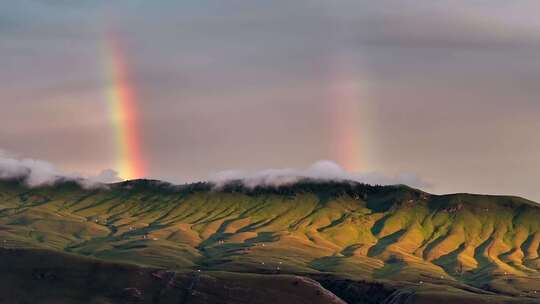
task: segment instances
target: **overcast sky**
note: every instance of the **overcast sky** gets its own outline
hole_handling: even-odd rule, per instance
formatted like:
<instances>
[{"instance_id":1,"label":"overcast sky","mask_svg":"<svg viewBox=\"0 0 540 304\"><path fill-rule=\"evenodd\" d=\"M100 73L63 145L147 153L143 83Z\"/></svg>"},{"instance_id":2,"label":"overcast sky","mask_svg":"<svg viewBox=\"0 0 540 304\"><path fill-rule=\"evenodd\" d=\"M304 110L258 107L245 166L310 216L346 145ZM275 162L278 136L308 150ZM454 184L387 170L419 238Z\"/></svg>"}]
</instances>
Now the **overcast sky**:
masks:
<instances>
[{"instance_id":1,"label":"overcast sky","mask_svg":"<svg viewBox=\"0 0 540 304\"><path fill-rule=\"evenodd\" d=\"M148 177L180 182L204 179L216 172L229 169L249 171L271 168L305 168L320 159L335 161L349 170L393 176L415 174L426 183L425 190L438 193L467 192L514 194L540 200L540 119L540 3L535 0L442 0L378 1L316 0L230 0L224 1L108 0L20 0L3 2L0 14L0 149L13 155L49 161L66 171L93 174L117 166L114 139L104 91L103 39L110 31L121 42L139 107L142 149L148 164Z\"/></svg>"}]
</instances>

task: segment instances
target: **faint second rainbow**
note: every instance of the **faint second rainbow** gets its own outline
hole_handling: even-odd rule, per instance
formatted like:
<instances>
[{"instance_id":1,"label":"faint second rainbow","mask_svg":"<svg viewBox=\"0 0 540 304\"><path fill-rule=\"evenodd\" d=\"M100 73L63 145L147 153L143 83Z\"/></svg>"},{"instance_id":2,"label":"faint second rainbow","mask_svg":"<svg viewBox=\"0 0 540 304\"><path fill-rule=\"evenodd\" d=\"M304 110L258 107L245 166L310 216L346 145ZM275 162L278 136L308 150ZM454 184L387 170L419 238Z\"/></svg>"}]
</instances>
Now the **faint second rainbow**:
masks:
<instances>
[{"instance_id":1,"label":"faint second rainbow","mask_svg":"<svg viewBox=\"0 0 540 304\"><path fill-rule=\"evenodd\" d=\"M332 131L332 143L334 158L347 170L351 172L357 172L370 170L369 156L371 148L370 137L370 124L369 122L371 114L367 78L363 75L359 74L353 60L351 60L346 56L336 56L331 58L329 76L330 88L328 112Z\"/></svg>"},{"instance_id":2,"label":"faint second rainbow","mask_svg":"<svg viewBox=\"0 0 540 304\"><path fill-rule=\"evenodd\" d=\"M104 60L104 66L107 80L106 87L106 96L110 118L113 128L116 153L116 169L122 179L134 179L144 177L146 174L145 162L142 151L138 117L137 104L135 91L130 82L129 76L129 70L127 65L125 56L117 38L113 34L109 34L104 40L104 48L103 52Z\"/></svg>"},{"instance_id":3,"label":"faint second rainbow","mask_svg":"<svg viewBox=\"0 0 540 304\"><path fill-rule=\"evenodd\" d=\"M330 112L333 126L334 147L334 151L336 159L345 169L351 172L358 172L365 169L365 165L363 155L365 148L362 143L362 136L365 131L361 129L362 120L359 107L360 97L358 84L349 79L340 79L338 83L333 84L332 92L332 108Z\"/></svg>"}]
</instances>

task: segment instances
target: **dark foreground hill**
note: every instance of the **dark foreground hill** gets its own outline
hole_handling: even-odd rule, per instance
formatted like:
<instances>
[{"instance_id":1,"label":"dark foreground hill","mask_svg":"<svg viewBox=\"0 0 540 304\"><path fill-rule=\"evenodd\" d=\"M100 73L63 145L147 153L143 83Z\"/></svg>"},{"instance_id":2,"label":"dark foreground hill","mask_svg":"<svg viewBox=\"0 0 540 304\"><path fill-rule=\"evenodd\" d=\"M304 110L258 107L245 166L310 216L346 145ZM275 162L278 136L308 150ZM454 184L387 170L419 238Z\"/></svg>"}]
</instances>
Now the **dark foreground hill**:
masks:
<instances>
[{"instance_id":1,"label":"dark foreground hill","mask_svg":"<svg viewBox=\"0 0 540 304\"><path fill-rule=\"evenodd\" d=\"M71 182L30 189L18 181L0 181L0 291L0 303L279 303L434 303L540 303L540 207L535 203L516 197L461 194L437 196L404 186L372 186L355 183L305 181L283 187L247 189L237 182L217 190L204 183L181 186L141 180L111 185L105 188L85 189Z\"/></svg>"}]
</instances>

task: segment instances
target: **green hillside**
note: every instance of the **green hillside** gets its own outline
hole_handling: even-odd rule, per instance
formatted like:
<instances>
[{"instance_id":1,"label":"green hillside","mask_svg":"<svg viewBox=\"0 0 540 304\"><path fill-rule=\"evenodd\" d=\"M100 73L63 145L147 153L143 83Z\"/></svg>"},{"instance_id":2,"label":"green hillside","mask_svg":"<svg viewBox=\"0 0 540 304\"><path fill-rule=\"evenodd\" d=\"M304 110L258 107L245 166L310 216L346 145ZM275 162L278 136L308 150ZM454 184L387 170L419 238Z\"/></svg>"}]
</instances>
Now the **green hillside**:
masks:
<instances>
[{"instance_id":1,"label":"green hillside","mask_svg":"<svg viewBox=\"0 0 540 304\"><path fill-rule=\"evenodd\" d=\"M94 189L84 189L72 181L46 187L29 188L19 181L0 181L0 245L3 251L44 252L67 255L74 259L82 256L107 263L129 264L138 267L184 272L199 272L214 276L269 275L273 277L296 275L312 278L350 303L368 303L365 294L366 284L382 284L386 303L429 303L435 299L472 303L536 303L540 301L540 206L533 202L514 197L461 194L437 196L404 186L372 186L350 182L320 182L306 180L290 186L247 189L237 182L218 189L204 183L176 186L156 181L136 180Z\"/></svg>"}]
</instances>

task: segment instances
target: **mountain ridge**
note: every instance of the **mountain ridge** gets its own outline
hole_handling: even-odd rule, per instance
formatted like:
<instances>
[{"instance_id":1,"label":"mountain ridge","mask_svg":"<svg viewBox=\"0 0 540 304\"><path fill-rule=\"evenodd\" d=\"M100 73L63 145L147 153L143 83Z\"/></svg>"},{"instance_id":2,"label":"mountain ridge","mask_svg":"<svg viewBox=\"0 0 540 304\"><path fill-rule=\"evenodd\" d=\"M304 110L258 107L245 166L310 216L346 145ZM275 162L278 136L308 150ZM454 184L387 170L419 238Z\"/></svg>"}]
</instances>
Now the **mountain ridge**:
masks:
<instances>
[{"instance_id":1,"label":"mountain ridge","mask_svg":"<svg viewBox=\"0 0 540 304\"><path fill-rule=\"evenodd\" d=\"M141 178L109 183L96 183L86 186L83 178L78 179L66 178L58 179L53 182L35 186L30 186L25 184L25 176L17 178L0 178L0 182L13 182L23 187L32 188L43 188L67 185L77 186L84 190L100 189L112 187L147 186L155 187L160 190L171 190L181 191L186 189L191 190L196 189L202 191L213 191L253 193L259 190L265 190L270 191L275 190L296 188L299 185L328 185L332 187L339 186L357 186L375 189L386 188L404 188L424 193L433 196L457 196L461 195L489 197L496 198L509 198L520 199L528 202L534 206L540 206L540 203L519 195L496 194L467 192L456 192L440 194L435 194L404 184L393 184L385 185L364 183L352 180L342 179L338 180L328 179L321 179L298 176L298 179L292 182L274 185L270 184L263 184L252 186L246 185L242 179L233 179L226 182L221 182L219 187L216 182L205 180L182 183L174 183L162 180Z\"/></svg>"},{"instance_id":2,"label":"mountain ridge","mask_svg":"<svg viewBox=\"0 0 540 304\"><path fill-rule=\"evenodd\" d=\"M452 294L479 293L535 299L540 291L540 206L533 202L519 197L470 194L433 195L404 185L375 186L351 182L326 182L305 180L292 185L273 187L245 187L238 180L217 189L209 183L174 185L153 180L135 180L87 189L74 182L31 188L19 181L0 181L0 238L18 248L39 248L117 262L128 262L148 267L182 270L224 271L273 275L290 274L317 277L326 274L354 281L382 282L388 286L401 285L414 286L416 295L445 286Z\"/></svg>"}]
</instances>

